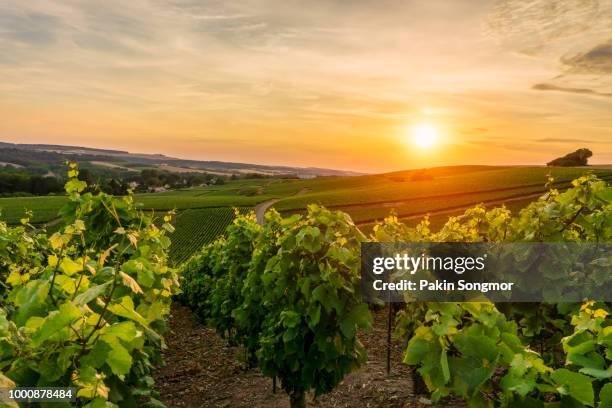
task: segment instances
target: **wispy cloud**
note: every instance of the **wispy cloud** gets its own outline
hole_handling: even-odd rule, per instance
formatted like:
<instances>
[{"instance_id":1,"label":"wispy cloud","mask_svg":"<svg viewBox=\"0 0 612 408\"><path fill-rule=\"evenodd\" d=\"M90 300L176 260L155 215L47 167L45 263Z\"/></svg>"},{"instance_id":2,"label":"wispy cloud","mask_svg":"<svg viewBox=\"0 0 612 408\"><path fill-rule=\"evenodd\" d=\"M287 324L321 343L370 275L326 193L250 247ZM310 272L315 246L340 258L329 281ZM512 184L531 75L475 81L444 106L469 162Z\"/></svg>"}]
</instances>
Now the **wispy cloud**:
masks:
<instances>
[{"instance_id":1,"label":"wispy cloud","mask_svg":"<svg viewBox=\"0 0 612 408\"><path fill-rule=\"evenodd\" d=\"M559 86L552 84L544 83L541 83L533 85L532 89L536 90L545 91L555 91L572 93L579 94L598 96L605 97L612 97L612 93L599 92L592 89L584 88L575 88Z\"/></svg>"},{"instance_id":2,"label":"wispy cloud","mask_svg":"<svg viewBox=\"0 0 612 408\"><path fill-rule=\"evenodd\" d=\"M488 32L505 46L522 53L530 55L540 54L554 47L557 42L563 42L577 35L584 34L609 24L606 14L610 12L610 6L598 0L496 0L486 20L486 25Z\"/></svg>"},{"instance_id":3,"label":"wispy cloud","mask_svg":"<svg viewBox=\"0 0 612 408\"><path fill-rule=\"evenodd\" d=\"M56 32L60 22L58 18L48 14L36 12L20 12L16 10L7 9L0 11L0 38L10 41L12 40L21 43L36 46L44 46L53 43L56 39Z\"/></svg>"},{"instance_id":4,"label":"wispy cloud","mask_svg":"<svg viewBox=\"0 0 612 408\"><path fill-rule=\"evenodd\" d=\"M543 143L581 143L587 145L593 143L599 143L599 141L586 139L570 138L540 138L542 139L537 139L536 142Z\"/></svg>"},{"instance_id":5,"label":"wispy cloud","mask_svg":"<svg viewBox=\"0 0 612 408\"><path fill-rule=\"evenodd\" d=\"M593 74L612 75L612 38L606 42L598 45L586 52L578 54L572 57L566 57L562 58L562 63L569 67L570 72L582 74Z\"/></svg>"}]
</instances>

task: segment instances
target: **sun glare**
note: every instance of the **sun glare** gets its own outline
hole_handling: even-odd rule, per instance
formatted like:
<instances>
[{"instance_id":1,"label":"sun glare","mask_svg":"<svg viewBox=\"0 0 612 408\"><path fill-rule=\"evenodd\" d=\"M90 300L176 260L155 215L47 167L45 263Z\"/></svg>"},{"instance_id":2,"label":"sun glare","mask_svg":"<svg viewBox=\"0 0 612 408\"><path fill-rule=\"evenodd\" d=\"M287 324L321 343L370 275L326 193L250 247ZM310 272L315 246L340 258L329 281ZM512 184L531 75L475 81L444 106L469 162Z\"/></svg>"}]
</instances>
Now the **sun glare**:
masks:
<instances>
[{"instance_id":1,"label":"sun glare","mask_svg":"<svg viewBox=\"0 0 612 408\"><path fill-rule=\"evenodd\" d=\"M412 130L413 140L416 145L421 148L429 148L433 147L436 143L438 139L438 131L435 126L428 124L420 124L415 126Z\"/></svg>"}]
</instances>

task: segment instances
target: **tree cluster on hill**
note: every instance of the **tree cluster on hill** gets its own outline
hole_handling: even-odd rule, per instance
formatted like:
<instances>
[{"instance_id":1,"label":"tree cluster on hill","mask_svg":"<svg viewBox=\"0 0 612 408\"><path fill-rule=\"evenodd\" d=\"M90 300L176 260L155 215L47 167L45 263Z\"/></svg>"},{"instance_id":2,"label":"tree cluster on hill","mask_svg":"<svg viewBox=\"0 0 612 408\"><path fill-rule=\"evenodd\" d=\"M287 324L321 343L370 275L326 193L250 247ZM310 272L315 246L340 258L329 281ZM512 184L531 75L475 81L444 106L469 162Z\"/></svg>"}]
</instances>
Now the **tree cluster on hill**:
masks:
<instances>
[{"instance_id":1,"label":"tree cluster on hill","mask_svg":"<svg viewBox=\"0 0 612 408\"><path fill-rule=\"evenodd\" d=\"M197 186L211 184L223 184L224 180L219 176L203 173L175 173L153 169L145 169L139 172L130 172L109 168L85 167L80 170L78 178L88 184L88 191L93 192L101 191L113 195L126 195L129 189L146 192L161 188L171 189ZM4 166L0 171L0 196L37 195L45 195L63 192L63 186L66 180L60 177L56 177L52 172L42 175L28 172L29 169L16 168L12 166Z\"/></svg>"},{"instance_id":2,"label":"tree cluster on hill","mask_svg":"<svg viewBox=\"0 0 612 408\"><path fill-rule=\"evenodd\" d=\"M0 173L0 195L46 195L52 193L61 193L63 190L63 183L57 177L34 175L16 172L9 172L7 173Z\"/></svg>"},{"instance_id":3,"label":"tree cluster on hill","mask_svg":"<svg viewBox=\"0 0 612 408\"><path fill-rule=\"evenodd\" d=\"M286 173L272 174L268 174L253 172L244 173L238 174L235 173L230 176L230 180L249 179L299 179L299 176L295 173Z\"/></svg>"},{"instance_id":4,"label":"tree cluster on hill","mask_svg":"<svg viewBox=\"0 0 612 408\"><path fill-rule=\"evenodd\" d=\"M125 180L135 186L136 190L141 191L149 191L156 188L163 187L170 189L177 188L183 188L211 184L218 184L220 177L210 174L197 172L177 173L153 169L143 169L140 173L128 176Z\"/></svg>"},{"instance_id":5,"label":"tree cluster on hill","mask_svg":"<svg viewBox=\"0 0 612 408\"><path fill-rule=\"evenodd\" d=\"M210 184L222 184L220 177L205 173L177 173L154 169L144 169L139 172L118 172L107 169L101 172L96 168L81 168L79 175L79 179L87 183L91 191L102 191L109 194L116 195L125 195L129 189L140 192L147 192L156 191L160 189L170 189L185 188Z\"/></svg>"},{"instance_id":6,"label":"tree cluster on hill","mask_svg":"<svg viewBox=\"0 0 612 408\"><path fill-rule=\"evenodd\" d=\"M588 158L593 155L592 151L586 148L582 148L577 150L562 157L553 160L547 163L547 166L574 167L572 166L586 166L588 163Z\"/></svg>"},{"instance_id":7,"label":"tree cluster on hill","mask_svg":"<svg viewBox=\"0 0 612 408\"><path fill-rule=\"evenodd\" d=\"M130 187L128 183L120 176L119 176L113 172L98 172L85 168L80 171L78 176L79 180L83 181L88 185L87 190L91 192L100 192L98 191L117 196L127 194Z\"/></svg>"}]
</instances>

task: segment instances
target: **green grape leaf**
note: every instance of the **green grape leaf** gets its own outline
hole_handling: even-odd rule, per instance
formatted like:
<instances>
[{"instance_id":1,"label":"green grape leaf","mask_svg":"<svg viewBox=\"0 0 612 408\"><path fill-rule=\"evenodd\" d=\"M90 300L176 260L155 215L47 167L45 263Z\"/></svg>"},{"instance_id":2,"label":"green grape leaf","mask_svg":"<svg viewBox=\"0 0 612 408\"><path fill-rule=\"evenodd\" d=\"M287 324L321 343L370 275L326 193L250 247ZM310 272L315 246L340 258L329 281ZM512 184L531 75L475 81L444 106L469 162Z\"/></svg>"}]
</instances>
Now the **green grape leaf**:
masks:
<instances>
[{"instance_id":1,"label":"green grape leaf","mask_svg":"<svg viewBox=\"0 0 612 408\"><path fill-rule=\"evenodd\" d=\"M54 311L50 313L43 323L32 337L32 345L36 347L40 346L46 340L63 332L68 333L68 326L75 320L81 316L81 312L77 307L70 303L65 303L60 306L58 311Z\"/></svg>"},{"instance_id":2,"label":"green grape leaf","mask_svg":"<svg viewBox=\"0 0 612 408\"><path fill-rule=\"evenodd\" d=\"M14 319L16 326L23 326L30 317L35 316L41 316L46 313L46 307L45 300L48 295L50 286L48 282L38 280L29 283L26 287L20 287L16 295L15 304L18 308Z\"/></svg>"},{"instance_id":3,"label":"green grape leaf","mask_svg":"<svg viewBox=\"0 0 612 408\"><path fill-rule=\"evenodd\" d=\"M440 354L440 366L441 364L442 371L444 378L445 383L449 382L451 377L450 372L447 355L446 350L442 350Z\"/></svg>"},{"instance_id":4,"label":"green grape leaf","mask_svg":"<svg viewBox=\"0 0 612 408\"><path fill-rule=\"evenodd\" d=\"M104 293L106 289L112 282L107 282L102 284L90 287L85 292L81 293L74 298L72 302L74 305L79 306L85 305L97 298Z\"/></svg>"},{"instance_id":5,"label":"green grape leaf","mask_svg":"<svg viewBox=\"0 0 612 408\"><path fill-rule=\"evenodd\" d=\"M609 368L605 370L601 369L591 368L583 368L579 370L579 372L601 380L612 378L612 368Z\"/></svg>"},{"instance_id":6,"label":"green grape leaf","mask_svg":"<svg viewBox=\"0 0 612 408\"><path fill-rule=\"evenodd\" d=\"M556 383L562 386L560 392L567 395L588 406L593 406L594 402L594 395L592 383L592 379L585 375L571 371L565 368L561 368L554 371L551 376Z\"/></svg>"},{"instance_id":7,"label":"green grape leaf","mask_svg":"<svg viewBox=\"0 0 612 408\"><path fill-rule=\"evenodd\" d=\"M598 408L612 408L612 383L606 383L601 389L599 395L599 403Z\"/></svg>"},{"instance_id":8,"label":"green grape leaf","mask_svg":"<svg viewBox=\"0 0 612 408\"><path fill-rule=\"evenodd\" d=\"M106 362L110 367L113 373L119 376L122 376L128 374L132 365L132 357L128 351L120 342L116 337L109 336L105 336L101 339L111 347L107 357Z\"/></svg>"},{"instance_id":9,"label":"green grape leaf","mask_svg":"<svg viewBox=\"0 0 612 408\"><path fill-rule=\"evenodd\" d=\"M81 262L77 262L68 257L64 257L61 261L59 265L59 269L68 276L71 276L77 273L82 270L83 266Z\"/></svg>"}]
</instances>

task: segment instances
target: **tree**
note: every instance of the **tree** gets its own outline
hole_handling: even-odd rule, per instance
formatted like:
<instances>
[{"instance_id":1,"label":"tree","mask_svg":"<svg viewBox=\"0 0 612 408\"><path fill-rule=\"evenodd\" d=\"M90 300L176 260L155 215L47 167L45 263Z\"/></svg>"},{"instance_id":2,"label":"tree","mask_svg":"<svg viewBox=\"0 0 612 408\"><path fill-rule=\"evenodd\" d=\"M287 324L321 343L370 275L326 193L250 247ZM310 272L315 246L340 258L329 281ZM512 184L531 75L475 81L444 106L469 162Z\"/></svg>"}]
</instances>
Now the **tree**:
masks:
<instances>
[{"instance_id":1,"label":"tree","mask_svg":"<svg viewBox=\"0 0 612 408\"><path fill-rule=\"evenodd\" d=\"M564 156L551 161L547 163L547 166L559 166L563 167L582 166L586 166L588 158L593 155L592 151L586 148L582 148L575 151Z\"/></svg>"}]
</instances>

